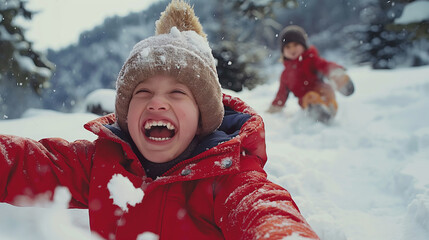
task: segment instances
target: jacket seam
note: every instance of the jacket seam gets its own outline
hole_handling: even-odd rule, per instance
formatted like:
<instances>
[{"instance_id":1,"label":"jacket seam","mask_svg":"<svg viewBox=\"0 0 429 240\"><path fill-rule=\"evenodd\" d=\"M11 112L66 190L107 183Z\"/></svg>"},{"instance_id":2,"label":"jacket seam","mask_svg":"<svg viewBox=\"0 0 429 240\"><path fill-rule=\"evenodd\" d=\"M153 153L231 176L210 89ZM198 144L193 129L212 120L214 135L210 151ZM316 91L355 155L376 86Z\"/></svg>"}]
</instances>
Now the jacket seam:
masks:
<instances>
[{"instance_id":1,"label":"jacket seam","mask_svg":"<svg viewBox=\"0 0 429 240\"><path fill-rule=\"evenodd\" d=\"M158 228L159 230L159 238L162 239L164 238L163 233L163 229L165 218L165 213L164 215L165 209L165 207L160 209L160 219ZM160 206L166 206L166 204L167 194L171 186L172 185L168 184L167 183L166 188L163 189L162 194L161 202Z\"/></svg>"}]
</instances>

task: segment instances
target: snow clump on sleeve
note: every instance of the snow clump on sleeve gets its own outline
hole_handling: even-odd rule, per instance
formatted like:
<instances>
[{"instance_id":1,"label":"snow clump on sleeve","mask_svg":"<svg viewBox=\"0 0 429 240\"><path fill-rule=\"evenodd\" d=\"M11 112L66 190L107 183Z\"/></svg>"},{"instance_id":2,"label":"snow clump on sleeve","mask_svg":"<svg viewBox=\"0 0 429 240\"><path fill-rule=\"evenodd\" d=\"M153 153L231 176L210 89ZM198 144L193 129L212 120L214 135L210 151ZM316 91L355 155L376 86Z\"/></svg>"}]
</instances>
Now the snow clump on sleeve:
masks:
<instances>
[{"instance_id":1,"label":"snow clump on sleeve","mask_svg":"<svg viewBox=\"0 0 429 240\"><path fill-rule=\"evenodd\" d=\"M159 236L151 232L145 232L137 236L137 240L159 240Z\"/></svg>"},{"instance_id":2,"label":"snow clump on sleeve","mask_svg":"<svg viewBox=\"0 0 429 240\"><path fill-rule=\"evenodd\" d=\"M120 174L116 174L112 176L112 177L107 186L110 193L110 199L113 199L113 203L118 206L124 211L127 212L128 210L128 205L133 206L133 208L136 204L141 203L144 196L144 192L140 188L135 188L129 179Z\"/></svg>"}]
</instances>

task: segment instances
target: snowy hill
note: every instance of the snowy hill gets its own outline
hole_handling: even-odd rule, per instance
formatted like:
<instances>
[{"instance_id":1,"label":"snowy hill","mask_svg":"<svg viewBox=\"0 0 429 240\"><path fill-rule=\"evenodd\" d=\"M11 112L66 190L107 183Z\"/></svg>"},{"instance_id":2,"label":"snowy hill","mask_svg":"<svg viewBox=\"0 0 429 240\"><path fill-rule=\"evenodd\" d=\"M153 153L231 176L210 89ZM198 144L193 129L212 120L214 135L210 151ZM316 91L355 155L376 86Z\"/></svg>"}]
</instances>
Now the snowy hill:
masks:
<instances>
[{"instance_id":1,"label":"snowy hill","mask_svg":"<svg viewBox=\"0 0 429 240\"><path fill-rule=\"evenodd\" d=\"M294 97L289 98L285 111L272 115L265 113L277 90L278 84L277 80L281 70L279 66L268 71L272 73L269 83L253 90L236 93L227 92L244 100L263 116L265 121L268 157L266 168L270 179L289 190L304 216L323 240L366 240L375 239L398 240L429 240L429 143L429 67L400 69L389 71L374 70L364 67L349 68L349 73L355 83L356 91L350 98L338 95L339 111L335 121L329 126L308 120L300 110ZM18 240L31 238L36 240L67 239L89 239L87 212L82 210L62 210L68 194L60 192L58 200L47 208L19 208L0 203L0 239ZM96 137L84 130L82 125L97 116L83 113L67 114L43 110L31 110L21 119L0 121L0 134L15 134L36 139L57 136L70 140L83 138L92 140Z\"/></svg>"}]
</instances>

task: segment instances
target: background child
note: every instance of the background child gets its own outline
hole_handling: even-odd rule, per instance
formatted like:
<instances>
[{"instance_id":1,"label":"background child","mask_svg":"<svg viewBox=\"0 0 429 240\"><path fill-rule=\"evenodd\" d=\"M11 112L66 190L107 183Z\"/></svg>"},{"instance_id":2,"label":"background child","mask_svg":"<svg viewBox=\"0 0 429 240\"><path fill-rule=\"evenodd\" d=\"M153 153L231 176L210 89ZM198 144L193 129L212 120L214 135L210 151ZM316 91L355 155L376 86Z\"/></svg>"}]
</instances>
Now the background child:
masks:
<instances>
[{"instance_id":1,"label":"background child","mask_svg":"<svg viewBox=\"0 0 429 240\"><path fill-rule=\"evenodd\" d=\"M336 63L327 61L319 56L317 49L313 46L308 47L307 34L300 26L292 25L283 29L280 35L281 45L281 49L283 58L284 70L281 75L279 88L275 98L267 112L273 113L281 111L285 104L289 94L291 92L298 98L300 107L309 112L310 116L323 122L327 122L335 116L338 108L334 91L330 84L324 82L323 78L327 77L338 91L346 96L351 95L354 91L354 85L346 73L344 68Z\"/></svg>"},{"instance_id":2,"label":"background child","mask_svg":"<svg viewBox=\"0 0 429 240\"><path fill-rule=\"evenodd\" d=\"M57 186L66 186L73 197L69 204L71 208L89 208L90 229L105 239L136 239L144 233L151 232L164 239L279 239L293 235L308 239L319 239L300 213L289 193L281 187L269 181L263 167L267 160L265 145L263 120L252 109L239 99L222 94L217 75L215 62L202 28L191 7L183 1L172 0L157 22L156 35L136 44L118 76L115 114L102 117L86 124L85 128L99 136L93 143L85 140L70 142L57 138L43 139L38 141L12 136L0 135L0 201L17 205L23 204L18 200L23 196L34 199L41 194L51 196ZM118 186L124 188L128 183L136 194L124 196Z\"/></svg>"}]
</instances>

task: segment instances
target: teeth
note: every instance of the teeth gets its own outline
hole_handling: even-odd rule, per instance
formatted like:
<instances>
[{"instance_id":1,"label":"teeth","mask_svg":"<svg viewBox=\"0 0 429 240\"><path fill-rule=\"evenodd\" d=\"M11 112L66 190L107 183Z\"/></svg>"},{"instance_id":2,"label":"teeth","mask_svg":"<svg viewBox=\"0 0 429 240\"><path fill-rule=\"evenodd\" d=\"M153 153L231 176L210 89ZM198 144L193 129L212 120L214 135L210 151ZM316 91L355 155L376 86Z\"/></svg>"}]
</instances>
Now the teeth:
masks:
<instances>
[{"instance_id":1,"label":"teeth","mask_svg":"<svg viewBox=\"0 0 429 240\"><path fill-rule=\"evenodd\" d=\"M171 123L167 123L167 128L170 130L174 130L175 129L173 125Z\"/></svg>"},{"instance_id":2,"label":"teeth","mask_svg":"<svg viewBox=\"0 0 429 240\"><path fill-rule=\"evenodd\" d=\"M170 139L172 138L160 138L150 137L148 138L154 141L165 141Z\"/></svg>"},{"instance_id":3,"label":"teeth","mask_svg":"<svg viewBox=\"0 0 429 240\"><path fill-rule=\"evenodd\" d=\"M145 129L149 129L155 126L160 126L167 127L168 130L175 130L174 126L171 123L162 121L149 121L151 122L146 122L145 126L144 127Z\"/></svg>"}]
</instances>

